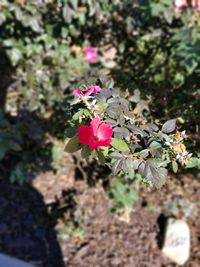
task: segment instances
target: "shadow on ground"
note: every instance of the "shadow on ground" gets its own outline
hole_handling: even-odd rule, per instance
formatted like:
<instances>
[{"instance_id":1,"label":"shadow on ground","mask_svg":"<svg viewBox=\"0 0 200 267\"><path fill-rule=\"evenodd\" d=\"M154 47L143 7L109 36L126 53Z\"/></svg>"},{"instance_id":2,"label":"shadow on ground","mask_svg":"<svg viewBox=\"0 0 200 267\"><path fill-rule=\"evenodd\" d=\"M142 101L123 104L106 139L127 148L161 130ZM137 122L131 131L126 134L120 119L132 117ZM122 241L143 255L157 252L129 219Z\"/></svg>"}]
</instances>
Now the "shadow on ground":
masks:
<instances>
[{"instance_id":1,"label":"shadow on ground","mask_svg":"<svg viewBox=\"0 0 200 267\"><path fill-rule=\"evenodd\" d=\"M34 264L40 267L65 267L62 258L62 254L56 237L56 233L54 229L54 225L50 222L47 207L44 203L43 198L35 189L28 185L26 186L19 186L10 184L5 180L0 180L0 207L1 205L0 214L0 246L1 252L5 253Z\"/></svg>"}]
</instances>

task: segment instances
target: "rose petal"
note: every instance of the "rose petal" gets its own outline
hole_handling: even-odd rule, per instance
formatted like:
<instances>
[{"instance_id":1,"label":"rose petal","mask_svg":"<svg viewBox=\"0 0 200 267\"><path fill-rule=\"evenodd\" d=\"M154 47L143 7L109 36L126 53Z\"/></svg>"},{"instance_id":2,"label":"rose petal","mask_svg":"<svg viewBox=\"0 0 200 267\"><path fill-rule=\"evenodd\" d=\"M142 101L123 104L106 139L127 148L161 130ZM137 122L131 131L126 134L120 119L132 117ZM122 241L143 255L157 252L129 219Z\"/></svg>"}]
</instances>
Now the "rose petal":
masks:
<instances>
[{"instance_id":1,"label":"rose petal","mask_svg":"<svg viewBox=\"0 0 200 267\"><path fill-rule=\"evenodd\" d=\"M85 55L85 61L89 63L91 63L97 59L97 54L94 48L90 47L86 48L84 48L83 51Z\"/></svg>"},{"instance_id":2,"label":"rose petal","mask_svg":"<svg viewBox=\"0 0 200 267\"><path fill-rule=\"evenodd\" d=\"M108 139L99 141L99 146L101 146L106 147L110 145L112 141L112 138L110 138Z\"/></svg>"},{"instance_id":3,"label":"rose petal","mask_svg":"<svg viewBox=\"0 0 200 267\"><path fill-rule=\"evenodd\" d=\"M94 150L100 147L105 147L109 146L112 141L112 140L111 138L106 140L102 140L98 141L93 138L90 139L89 148L92 150Z\"/></svg>"},{"instance_id":4,"label":"rose petal","mask_svg":"<svg viewBox=\"0 0 200 267\"><path fill-rule=\"evenodd\" d=\"M96 117L91 121L90 125L94 136L95 136L99 135L97 133L97 131L101 123L100 118Z\"/></svg>"},{"instance_id":5,"label":"rose petal","mask_svg":"<svg viewBox=\"0 0 200 267\"><path fill-rule=\"evenodd\" d=\"M90 126L80 126L78 130L78 137L81 144L88 145L90 142L90 140L92 136L93 135L92 130Z\"/></svg>"},{"instance_id":6,"label":"rose petal","mask_svg":"<svg viewBox=\"0 0 200 267\"><path fill-rule=\"evenodd\" d=\"M101 91L101 87L97 85L93 86L93 89L95 94L100 92Z\"/></svg>"},{"instance_id":7,"label":"rose petal","mask_svg":"<svg viewBox=\"0 0 200 267\"><path fill-rule=\"evenodd\" d=\"M78 137L81 144L88 145L91 150L94 150L102 146L106 147L109 146L112 140L112 135L113 131L111 125L104 123L102 123L99 117L96 117L91 121L90 126L86 126L86 125L79 127L78 132Z\"/></svg>"},{"instance_id":8,"label":"rose petal","mask_svg":"<svg viewBox=\"0 0 200 267\"><path fill-rule=\"evenodd\" d=\"M94 150L98 148L99 146L99 142L93 138L91 138L89 144L89 146L90 150Z\"/></svg>"},{"instance_id":9,"label":"rose petal","mask_svg":"<svg viewBox=\"0 0 200 267\"><path fill-rule=\"evenodd\" d=\"M109 124L103 123L99 126L98 130L97 135L99 139L99 140L106 141L104 140L110 139L113 133L112 127Z\"/></svg>"},{"instance_id":10,"label":"rose petal","mask_svg":"<svg viewBox=\"0 0 200 267\"><path fill-rule=\"evenodd\" d=\"M86 89L86 91L85 95L88 96L89 96L94 93L94 89L91 87L90 87Z\"/></svg>"},{"instance_id":11,"label":"rose petal","mask_svg":"<svg viewBox=\"0 0 200 267\"><path fill-rule=\"evenodd\" d=\"M101 88L99 86L95 85L96 86L91 86L86 89L86 91L85 95L90 96L88 95L95 94L96 94L100 92L101 90Z\"/></svg>"},{"instance_id":12,"label":"rose petal","mask_svg":"<svg viewBox=\"0 0 200 267\"><path fill-rule=\"evenodd\" d=\"M79 89L74 89L76 90L72 90L74 91L72 92L75 96L82 97L84 96L84 93Z\"/></svg>"}]
</instances>

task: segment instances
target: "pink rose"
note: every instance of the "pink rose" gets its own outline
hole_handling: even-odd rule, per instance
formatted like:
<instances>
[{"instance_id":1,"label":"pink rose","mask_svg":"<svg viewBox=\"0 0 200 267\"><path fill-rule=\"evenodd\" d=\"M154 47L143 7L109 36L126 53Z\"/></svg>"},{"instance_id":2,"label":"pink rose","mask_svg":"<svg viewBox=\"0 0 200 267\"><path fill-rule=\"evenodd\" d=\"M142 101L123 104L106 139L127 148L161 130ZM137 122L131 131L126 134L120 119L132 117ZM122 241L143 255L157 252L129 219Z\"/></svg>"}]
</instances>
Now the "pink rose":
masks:
<instances>
[{"instance_id":1,"label":"pink rose","mask_svg":"<svg viewBox=\"0 0 200 267\"><path fill-rule=\"evenodd\" d=\"M77 96L80 97L90 96L90 95L99 93L101 90L100 86L96 85L92 86L91 86L87 88L85 92L84 92L79 89L77 89L73 90L73 91L72 93Z\"/></svg>"},{"instance_id":2,"label":"pink rose","mask_svg":"<svg viewBox=\"0 0 200 267\"><path fill-rule=\"evenodd\" d=\"M113 131L111 125L104 123L97 117L93 119L92 120L89 126L83 125L85 126L80 126L78 130L78 137L81 144L85 145L89 145L90 150L94 150L100 147L108 147L112 141L112 137Z\"/></svg>"},{"instance_id":3,"label":"pink rose","mask_svg":"<svg viewBox=\"0 0 200 267\"><path fill-rule=\"evenodd\" d=\"M200 0L192 0L192 5L195 10L196 11L200 11Z\"/></svg>"},{"instance_id":4,"label":"pink rose","mask_svg":"<svg viewBox=\"0 0 200 267\"><path fill-rule=\"evenodd\" d=\"M88 96L92 94L96 94L100 92L101 90L100 86L96 85L92 86L91 86L86 89L86 91L85 95Z\"/></svg>"},{"instance_id":5,"label":"pink rose","mask_svg":"<svg viewBox=\"0 0 200 267\"><path fill-rule=\"evenodd\" d=\"M85 49L84 47L83 52L85 56L84 60L89 63L91 63L95 61L96 61L97 57L97 53L95 48L89 47L86 48Z\"/></svg>"},{"instance_id":6,"label":"pink rose","mask_svg":"<svg viewBox=\"0 0 200 267\"><path fill-rule=\"evenodd\" d=\"M80 89L74 89L72 92L75 96L82 97L86 96L85 95Z\"/></svg>"},{"instance_id":7,"label":"pink rose","mask_svg":"<svg viewBox=\"0 0 200 267\"><path fill-rule=\"evenodd\" d=\"M189 3L189 1L187 0L175 0L174 3L174 7L175 5L174 9L175 13L181 13L184 9Z\"/></svg>"}]
</instances>

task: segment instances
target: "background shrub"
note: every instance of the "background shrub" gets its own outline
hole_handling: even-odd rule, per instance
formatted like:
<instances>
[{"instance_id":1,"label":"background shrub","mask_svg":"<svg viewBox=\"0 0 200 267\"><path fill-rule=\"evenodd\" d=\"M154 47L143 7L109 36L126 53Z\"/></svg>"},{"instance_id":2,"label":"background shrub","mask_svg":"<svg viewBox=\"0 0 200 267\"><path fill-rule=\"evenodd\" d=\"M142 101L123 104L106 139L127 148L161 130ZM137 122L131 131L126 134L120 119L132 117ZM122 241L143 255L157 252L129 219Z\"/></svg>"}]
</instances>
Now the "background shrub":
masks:
<instances>
[{"instance_id":1,"label":"background shrub","mask_svg":"<svg viewBox=\"0 0 200 267\"><path fill-rule=\"evenodd\" d=\"M193 137L194 147L199 140L196 136L198 132L199 110L199 67L200 57L199 48L200 34L199 29L200 15L190 6L180 14L175 14L172 0L117 1L102 0L98 1L84 0L80 1L76 0L18 0L14 1L2 0L0 4L0 28L1 60L0 64L2 117L1 124L1 160L6 161L10 156L14 157L12 169L22 161L29 164L33 160L34 154L31 150L35 147L35 153L41 151L46 141L46 132L63 139L67 116L66 112L67 104L71 99L69 92L81 84L88 85L94 83L97 77L108 76L106 87L116 85L124 89L128 88L132 92L139 88L141 92L141 97L147 100L150 109L144 114L151 119L157 119L162 122L170 118L178 117L178 122L183 125ZM83 48L90 46L97 48L98 58L96 62L89 64L84 61Z\"/></svg>"}]
</instances>

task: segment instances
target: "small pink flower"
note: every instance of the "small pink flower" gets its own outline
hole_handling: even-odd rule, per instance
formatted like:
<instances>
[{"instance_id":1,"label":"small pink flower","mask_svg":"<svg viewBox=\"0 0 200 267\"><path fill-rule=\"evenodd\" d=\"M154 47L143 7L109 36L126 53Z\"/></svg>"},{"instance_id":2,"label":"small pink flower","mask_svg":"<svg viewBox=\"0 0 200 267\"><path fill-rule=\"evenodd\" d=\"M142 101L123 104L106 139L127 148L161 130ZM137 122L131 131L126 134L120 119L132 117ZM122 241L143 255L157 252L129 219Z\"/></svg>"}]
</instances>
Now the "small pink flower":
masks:
<instances>
[{"instance_id":1,"label":"small pink flower","mask_svg":"<svg viewBox=\"0 0 200 267\"><path fill-rule=\"evenodd\" d=\"M175 0L174 3L175 6L178 7L183 7L188 5L190 1L186 0Z\"/></svg>"},{"instance_id":2,"label":"small pink flower","mask_svg":"<svg viewBox=\"0 0 200 267\"><path fill-rule=\"evenodd\" d=\"M200 0L192 0L192 3L191 3L193 7L195 10L196 11L200 11Z\"/></svg>"},{"instance_id":3,"label":"small pink flower","mask_svg":"<svg viewBox=\"0 0 200 267\"><path fill-rule=\"evenodd\" d=\"M158 100L159 104L164 105L168 104L167 103L167 98L165 97L159 97Z\"/></svg>"},{"instance_id":4,"label":"small pink flower","mask_svg":"<svg viewBox=\"0 0 200 267\"><path fill-rule=\"evenodd\" d=\"M89 63L91 63L95 61L96 61L97 57L97 53L95 49L91 47L86 47L88 48L84 48L83 51L83 52L85 56L84 60Z\"/></svg>"},{"instance_id":5,"label":"small pink flower","mask_svg":"<svg viewBox=\"0 0 200 267\"><path fill-rule=\"evenodd\" d=\"M96 85L92 86L91 86L86 89L86 91L85 95L88 96L92 94L96 94L100 92L101 90L100 86Z\"/></svg>"},{"instance_id":6,"label":"small pink flower","mask_svg":"<svg viewBox=\"0 0 200 267\"><path fill-rule=\"evenodd\" d=\"M84 125L79 127L78 132L78 137L81 144L85 145L89 145L90 150L94 150L100 147L108 147L112 141L112 137L113 131L111 125L104 123L97 117L96 117L91 121L89 126Z\"/></svg>"},{"instance_id":7,"label":"small pink flower","mask_svg":"<svg viewBox=\"0 0 200 267\"><path fill-rule=\"evenodd\" d=\"M25 3L25 0L17 0L17 3L22 7L24 7Z\"/></svg>"},{"instance_id":8,"label":"small pink flower","mask_svg":"<svg viewBox=\"0 0 200 267\"><path fill-rule=\"evenodd\" d=\"M84 95L84 94L80 89L76 89L71 92L76 96L81 97L85 96Z\"/></svg>"},{"instance_id":9,"label":"small pink flower","mask_svg":"<svg viewBox=\"0 0 200 267\"><path fill-rule=\"evenodd\" d=\"M74 91L72 92L75 96L82 97L87 97L93 94L96 94L100 92L101 90L100 86L96 85L92 86L91 86L87 88L85 92L84 92L79 89L72 90Z\"/></svg>"},{"instance_id":10,"label":"small pink flower","mask_svg":"<svg viewBox=\"0 0 200 267\"><path fill-rule=\"evenodd\" d=\"M174 2L175 8L174 9L175 13L179 13L183 12L184 8L188 6L189 2L188 0L175 0Z\"/></svg>"}]
</instances>

